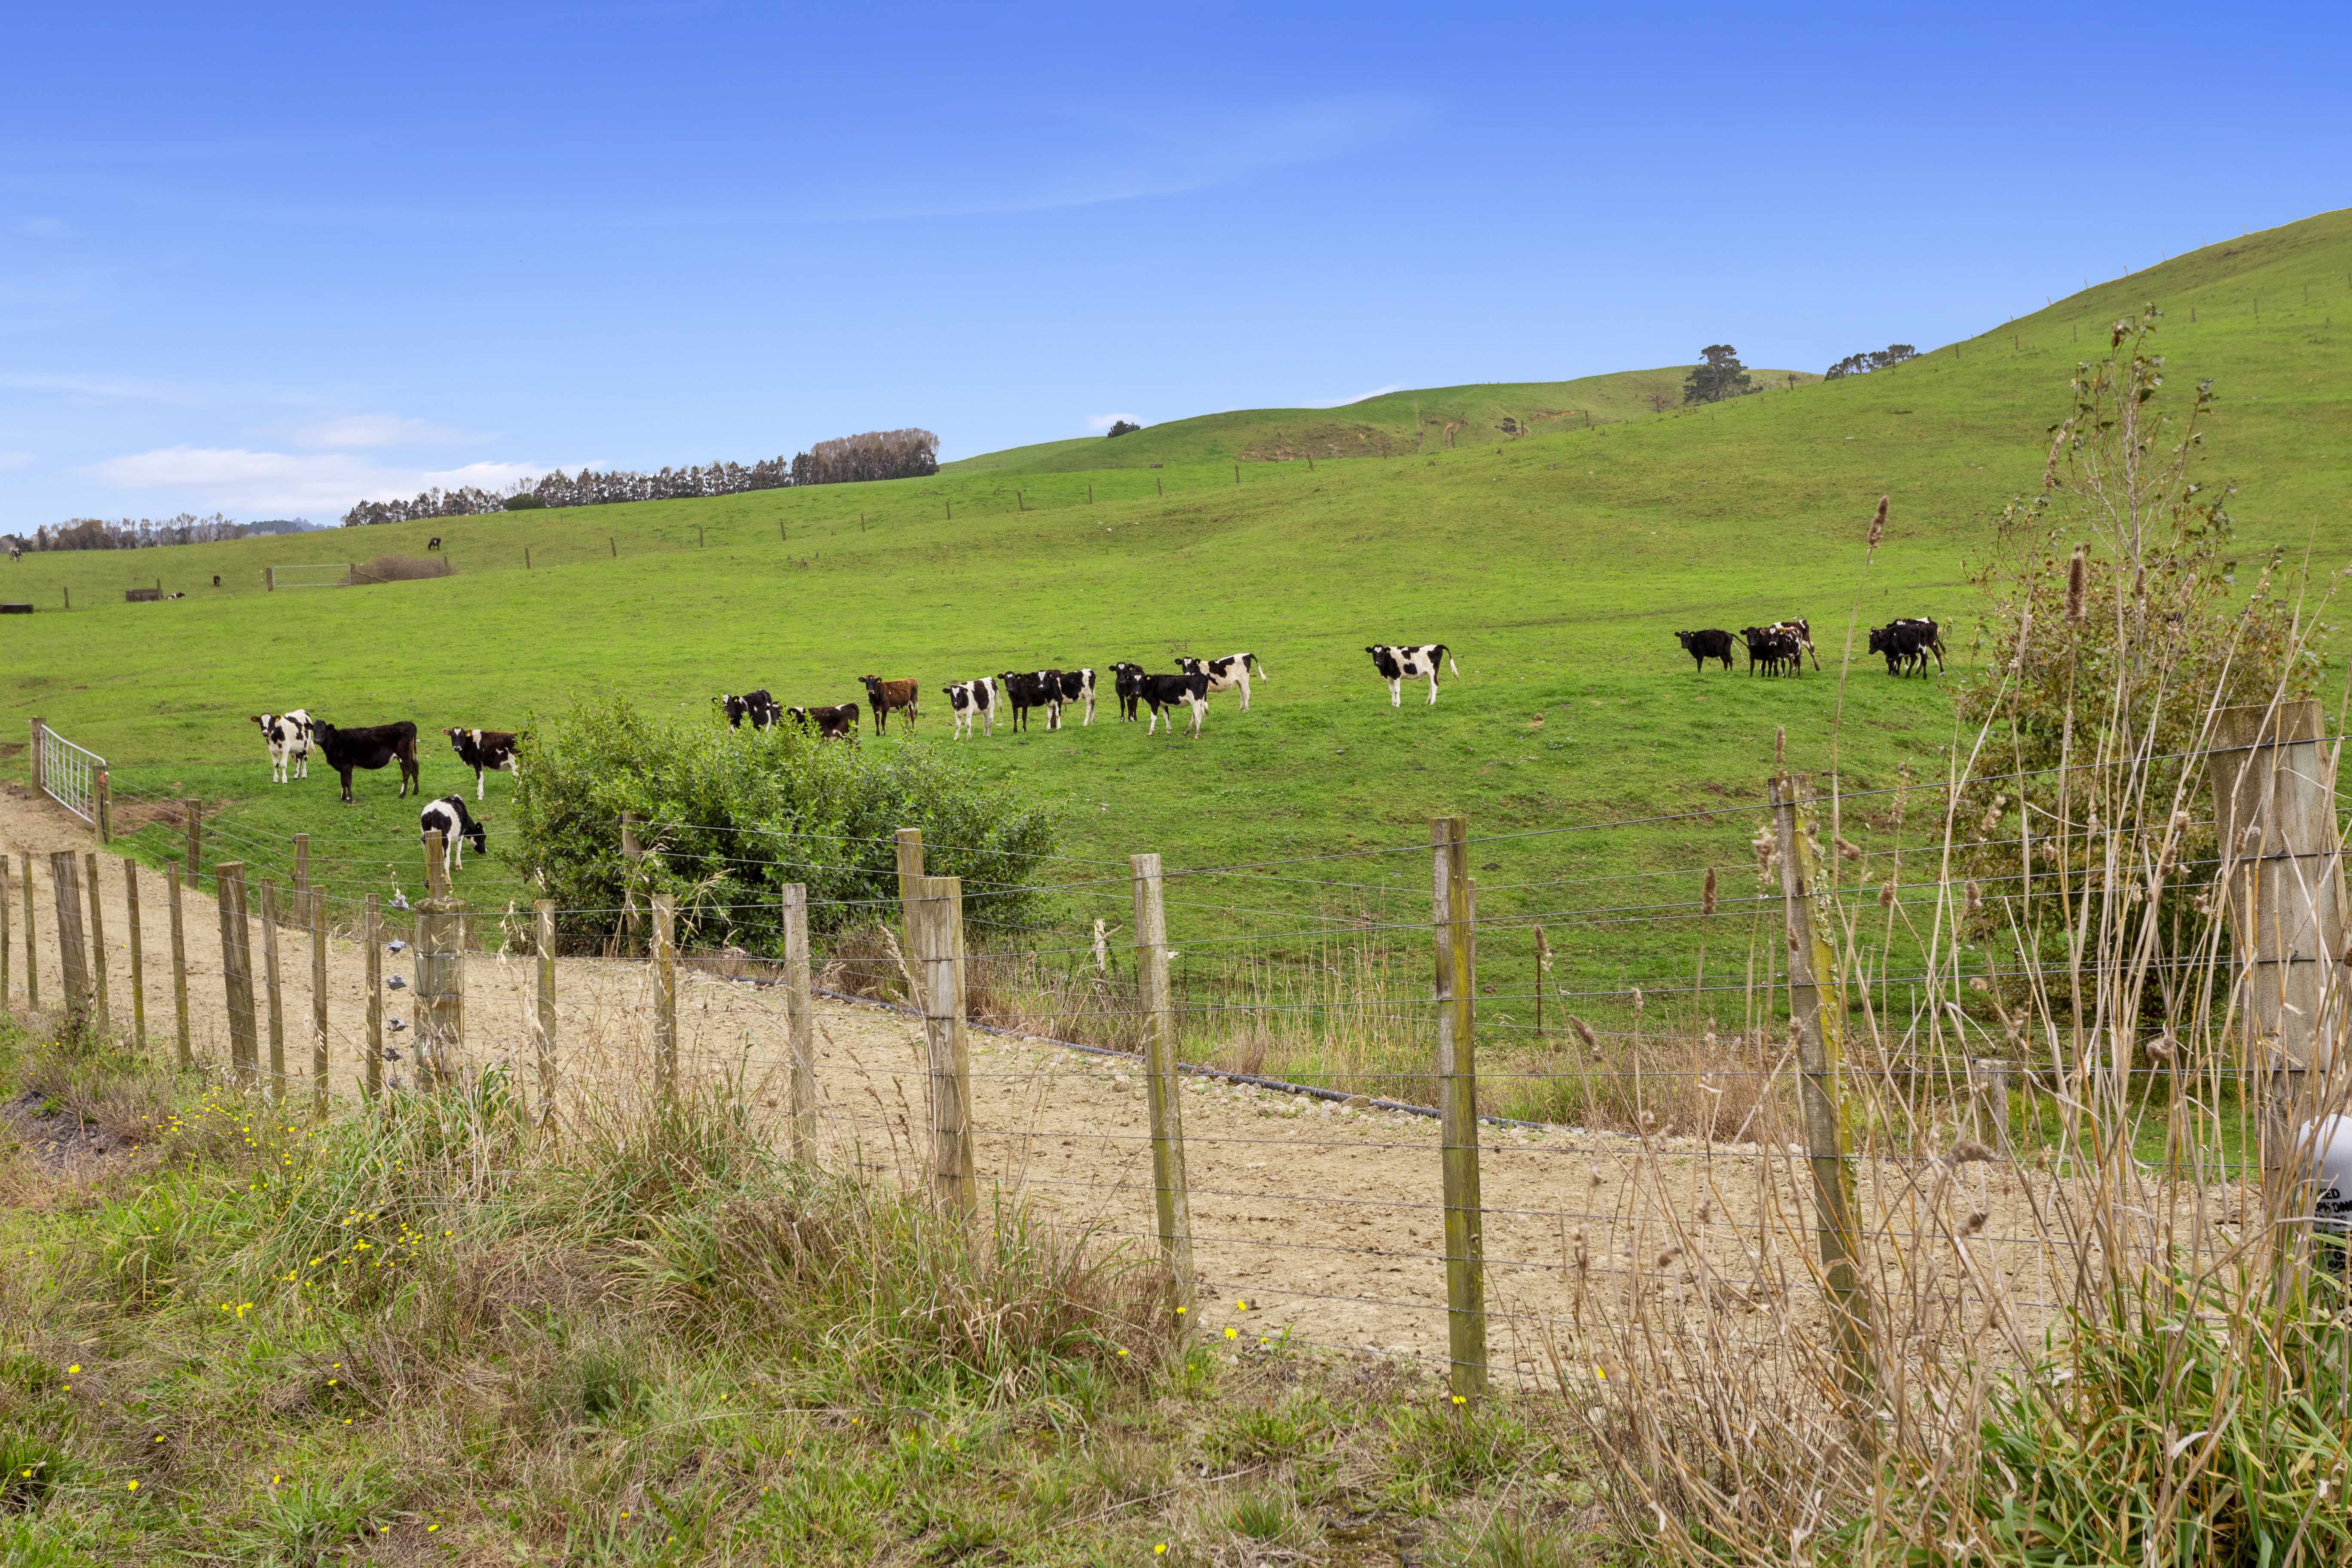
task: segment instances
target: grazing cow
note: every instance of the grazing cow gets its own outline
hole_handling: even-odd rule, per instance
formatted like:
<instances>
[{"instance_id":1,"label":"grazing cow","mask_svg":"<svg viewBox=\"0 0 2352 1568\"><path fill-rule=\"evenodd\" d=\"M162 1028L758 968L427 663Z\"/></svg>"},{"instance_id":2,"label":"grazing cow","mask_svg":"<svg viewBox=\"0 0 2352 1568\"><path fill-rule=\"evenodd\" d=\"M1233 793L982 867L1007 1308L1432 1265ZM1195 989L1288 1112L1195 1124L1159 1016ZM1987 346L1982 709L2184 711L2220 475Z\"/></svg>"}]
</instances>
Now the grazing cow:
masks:
<instances>
[{"instance_id":1,"label":"grazing cow","mask_svg":"<svg viewBox=\"0 0 2352 1568\"><path fill-rule=\"evenodd\" d=\"M1784 673L1801 673L1802 649L1796 633L1777 627L1748 626L1740 632L1748 656L1748 673L1753 675L1759 664L1768 675Z\"/></svg>"},{"instance_id":2,"label":"grazing cow","mask_svg":"<svg viewBox=\"0 0 2352 1568\"><path fill-rule=\"evenodd\" d=\"M429 804L420 812L420 825L425 842L429 847L431 833L439 832L444 837L443 867L445 877L462 867L462 846L469 841L478 854L487 854L487 828L470 816L460 795L451 795Z\"/></svg>"},{"instance_id":3,"label":"grazing cow","mask_svg":"<svg viewBox=\"0 0 2352 1568\"><path fill-rule=\"evenodd\" d=\"M177 600L184 599L187 596L184 592L174 592L163 596L167 600Z\"/></svg>"},{"instance_id":4,"label":"grazing cow","mask_svg":"<svg viewBox=\"0 0 2352 1568\"><path fill-rule=\"evenodd\" d=\"M515 732L490 731L478 729L450 728L444 731L462 763L472 768L477 777L478 801L484 799L484 776L487 771L514 772L520 736Z\"/></svg>"},{"instance_id":5,"label":"grazing cow","mask_svg":"<svg viewBox=\"0 0 2352 1568\"><path fill-rule=\"evenodd\" d=\"M1698 672L1703 672L1708 659L1719 659L1727 672L1734 668L1732 633L1720 629L1676 632L1683 650L1694 656Z\"/></svg>"},{"instance_id":6,"label":"grazing cow","mask_svg":"<svg viewBox=\"0 0 2352 1568\"><path fill-rule=\"evenodd\" d=\"M307 778L307 759L311 747L314 727L311 720L305 710L296 710L281 715L263 714L252 717L265 737L271 763L273 782L283 784L289 781L289 768L293 778Z\"/></svg>"},{"instance_id":7,"label":"grazing cow","mask_svg":"<svg viewBox=\"0 0 2352 1568\"><path fill-rule=\"evenodd\" d=\"M1930 619L1899 618L1885 626L1869 629L1869 651L1885 656L1890 676L1906 672L1906 667L1915 667L1923 677L1927 658L1931 655L1936 658L1939 674L1944 671L1943 648L1937 623Z\"/></svg>"},{"instance_id":8,"label":"grazing cow","mask_svg":"<svg viewBox=\"0 0 2352 1568\"><path fill-rule=\"evenodd\" d=\"M723 709L731 729L739 729L745 719L749 717L757 730L766 730L782 716L782 709L764 688L741 695L723 695L717 700Z\"/></svg>"},{"instance_id":9,"label":"grazing cow","mask_svg":"<svg viewBox=\"0 0 2352 1568\"><path fill-rule=\"evenodd\" d=\"M894 710L904 710L907 726L911 730L919 716L919 682L913 679L885 680L869 675L861 677L878 736L887 731L887 716Z\"/></svg>"},{"instance_id":10,"label":"grazing cow","mask_svg":"<svg viewBox=\"0 0 2352 1568\"><path fill-rule=\"evenodd\" d=\"M1048 711L1049 731L1057 728L1061 693L1061 671L1040 671L1036 672L1006 672L997 678L1012 710L1012 728L1016 731L1028 729L1027 711L1033 708L1044 708Z\"/></svg>"},{"instance_id":11,"label":"grazing cow","mask_svg":"<svg viewBox=\"0 0 2352 1568\"><path fill-rule=\"evenodd\" d=\"M1412 646L1373 645L1365 649L1373 658L1378 672L1390 685L1392 707L1401 707L1401 681L1405 679L1426 677L1429 682L1428 703L1433 706L1438 699L1437 668L1442 660L1458 678L1460 671L1445 644Z\"/></svg>"},{"instance_id":12,"label":"grazing cow","mask_svg":"<svg viewBox=\"0 0 2352 1568\"><path fill-rule=\"evenodd\" d=\"M1809 621L1803 618L1792 618L1777 621L1764 630L1786 636L1793 639L1801 655L1812 655L1815 669L1820 669L1819 660L1811 638Z\"/></svg>"},{"instance_id":13,"label":"grazing cow","mask_svg":"<svg viewBox=\"0 0 2352 1568\"><path fill-rule=\"evenodd\" d=\"M855 739L861 714L858 704L854 700L849 703L827 707L785 709L786 716L804 731L813 729L819 740Z\"/></svg>"},{"instance_id":14,"label":"grazing cow","mask_svg":"<svg viewBox=\"0 0 2352 1568\"><path fill-rule=\"evenodd\" d=\"M1175 731L1174 708L1188 704L1192 710L1190 738L1199 738L1206 710L1211 679L1204 671L1172 674L1150 674L1140 677L1139 697L1152 710L1147 734L1155 733L1163 709L1167 710L1171 739Z\"/></svg>"},{"instance_id":15,"label":"grazing cow","mask_svg":"<svg viewBox=\"0 0 2352 1568\"><path fill-rule=\"evenodd\" d=\"M950 684L942 689L949 700L957 740L967 738L975 717L981 724L984 737L992 735L993 714L995 710L994 678L982 678L976 680Z\"/></svg>"},{"instance_id":16,"label":"grazing cow","mask_svg":"<svg viewBox=\"0 0 2352 1568\"><path fill-rule=\"evenodd\" d=\"M1176 662L1183 673L1206 673L1210 679L1209 691L1215 692L1237 689L1241 694L1240 712L1247 712L1250 705L1250 681L1253 671L1260 680L1269 679L1254 653L1240 653L1224 658L1205 660L1196 658L1181 658Z\"/></svg>"},{"instance_id":17,"label":"grazing cow","mask_svg":"<svg viewBox=\"0 0 2352 1568\"><path fill-rule=\"evenodd\" d=\"M353 804L352 775L354 769L378 770L397 759L402 775L400 797L405 798L413 788L421 795L414 722L404 721L390 724L341 729L322 721L314 724L313 740L328 764L341 774L342 804Z\"/></svg>"},{"instance_id":18,"label":"grazing cow","mask_svg":"<svg viewBox=\"0 0 2352 1568\"><path fill-rule=\"evenodd\" d=\"M1118 661L1108 667L1114 675L1114 690L1121 712L1122 721L1134 721L1138 720L1143 681L1146 673L1142 666L1128 661Z\"/></svg>"},{"instance_id":19,"label":"grazing cow","mask_svg":"<svg viewBox=\"0 0 2352 1568\"><path fill-rule=\"evenodd\" d=\"M1094 722L1096 711L1096 673L1090 667L1058 672L1063 703L1083 702L1085 710L1082 727L1088 726ZM1058 710L1053 718L1051 727L1059 728Z\"/></svg>"}]
</instances>

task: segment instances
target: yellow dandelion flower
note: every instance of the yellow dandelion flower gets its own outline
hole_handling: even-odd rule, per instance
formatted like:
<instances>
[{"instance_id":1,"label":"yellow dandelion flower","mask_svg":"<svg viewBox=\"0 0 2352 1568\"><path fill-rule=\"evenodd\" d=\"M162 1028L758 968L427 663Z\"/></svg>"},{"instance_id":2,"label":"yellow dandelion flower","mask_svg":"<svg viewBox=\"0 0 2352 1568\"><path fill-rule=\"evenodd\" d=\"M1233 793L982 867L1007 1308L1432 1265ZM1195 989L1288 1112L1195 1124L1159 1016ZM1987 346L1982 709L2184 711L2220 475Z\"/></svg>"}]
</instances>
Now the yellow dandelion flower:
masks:
<instances>
[{"instance_id":1,"label":"yellow dandelion flower","mask_svg":"<svg viewBox=\"0 0 2352 1568\"><path fill-rule=\"evenodd\" d=\"M81 1367L79 1363L69 1364L68 1371L69 1374L78 1374L82 1371Z\"/></svg>"},{"instance_id":2,"label":"yellow dandelion flower","mask_svg":"<svg viewBox=\"0 0 2352 1568\"><path fill-rule=\"evenodd\" d=\"M1458 1406L1465 1405L1466 1401L1465 1396L1457 1395L1452 1396L1452 1402L1454 1405Z\"/></svg>"},{"instance_id":3,"label":"yellow dandelion flower","mask_svg":"<svg viewBox=\"0 0 2352 1568\"><path fill-rule=\"evenodd\" d=\"M428 1526L427 1529L428 1533L436 1532L441 1528L439 1524L436 1523Z\"/></svg>"},{"instance_id":4,"label":"yellow dandelion flower","mask_svg":"<svg viewBox=\"0 0 2352 1568\"><path fill-rule=\"evenodd\" d=\"M1229 1326L1224 1331L1227 1340L1236 1340L1238 1336L1238 1330Z\"/></svg>"},{"instance_id":5,"label":"yellow dandelion flower","mask_svg":"<svg viewBox=\"0 0 2352 1568\"><path fill-rule=\"evenodd\" d=\"M138 1490L139 1483L135 1479L125 1482L125 1489L131 1491Z\"/></svg>"}]
</instances>

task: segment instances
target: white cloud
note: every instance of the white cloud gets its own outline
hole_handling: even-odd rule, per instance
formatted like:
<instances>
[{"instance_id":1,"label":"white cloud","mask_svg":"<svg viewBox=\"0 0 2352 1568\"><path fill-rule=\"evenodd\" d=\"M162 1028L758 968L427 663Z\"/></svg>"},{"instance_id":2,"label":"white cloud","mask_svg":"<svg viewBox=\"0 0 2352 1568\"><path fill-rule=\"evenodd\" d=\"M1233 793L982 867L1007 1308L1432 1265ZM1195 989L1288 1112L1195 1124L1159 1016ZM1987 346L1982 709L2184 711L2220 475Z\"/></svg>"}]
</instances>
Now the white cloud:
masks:
<instances>
[{"instance_id":1,"label":"white cloud","mask_svg":"<svg viewBox=\"0 0 2352 1568\"><path fill-rule=\"evenodd\" d=\"M1389 384L1351 396L1330 399L1307 400L1298 405L1303 407L1324 408L1341 407L1402 390L1404 384Z\"/></svg>"},{"instance_id":2,"label":"white cloud","mask_svg":"<svg viewBox=\"0 0 2352 1568\"><path fill-rule=\"evenodd\" d=\"M363 414L329 419L297 429L292 435L299 445L316 449L433 445L481 438L424 420L386 414Z\"/></svg>"},{"instance_id":3,"label":"white cloud","mask_svg":"<svg viewBox=\"0 0 2352 1568\"><path fill-rule=\"evenodd\" d=\"M168 507L278 514L339 515L360 499L385 500L412 495L427 489L471 486L495 490L547 470L535 464L478 462L442 471L383 466L342 454L305 455L181 446L110 458L83 470L89 477L117 489L166 492L159 503Z\"/></svg>"},{"instance_id":4,"label":"white cloud","mask_svg":"<svg viewBox=\"0 0 2352 1568\"><path fill-rule=\"evenodd\" d=\"M1108 431L1116 422L1140 423L1134 415L1127 413L1118 413L1089 416L1087 420L1087 428L1092 432L1099 434Z\"/></svg>"},{"instance_id":5,"label":"white cloud","mask_svg":"<svg viewBox=\"0 0 2352 1568\"><path fill-rule=\"evenodd\" d=\"M27 466L35 460L32 453L7 451L0 453L0 469L12 468Z\"/></svg>"}]
</instances>

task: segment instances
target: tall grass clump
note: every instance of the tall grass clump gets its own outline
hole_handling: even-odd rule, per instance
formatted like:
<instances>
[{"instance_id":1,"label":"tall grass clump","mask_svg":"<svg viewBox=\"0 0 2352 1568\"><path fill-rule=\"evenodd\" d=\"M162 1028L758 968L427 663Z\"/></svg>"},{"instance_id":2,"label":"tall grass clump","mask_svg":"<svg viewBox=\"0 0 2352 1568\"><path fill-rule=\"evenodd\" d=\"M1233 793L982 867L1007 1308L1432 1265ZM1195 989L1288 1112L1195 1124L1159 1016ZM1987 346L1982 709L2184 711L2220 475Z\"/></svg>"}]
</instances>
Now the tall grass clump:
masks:
<instances>
[{"instance_id":1,"label":"tall grass clump","mask_svg":"<svg viewBox=\"0 0 2352 1568\"><path fill-rule=\"evenodd\" d=\"M2071 410L2053 428L2042 494L2008 509L1996 531L2005 563L1983 574L1989 647L1961 695L1933 900L1881 903L1869 857L1827 858L1811 903L1829 937L1848 1059L2007 1058L2059 1114L2047 1143L1998 1150L1851 1075L1855 1259L1852 1317L1835 1307L1831 1248L1816 1232L1822 1166L1758 1164L1778 1214L1742 1237L1749 1277L1727 1281L1697 1252L1710 1213L1669 1214L1626 1289L1632 1310L1592 1331L1582 1315L1588 1257L1577 1237L1578 1311L1554 1363L1624 1482L1611 1493L1622 1524L1673 1563L2311 1565L2352 1562L2352 1345L2339 1276L2310 1262L2308 1149L2273 1136L2263 1169L2245 1167L2224 1112L2280 1093L2275 1041L2260 1035L2223 913L2248 874L2215 839L2206 762L2221 709L2275 710L2310 690L2326 596L2273 564L2238 584L2225 495L2200 476L2210 384L2182 420L2168 416L2154 310L2116 323L2105 359L2079 368ZM1924 954L1923 1008L1901 1040L1864 1004L1896 935ZM2346 1085L2321 1057L2293 1118L2342 1111ZM2343 971L2331 963L2319 1047L2341 1036ZM1833 779L1814 803L1826 838L1840 811ZM1990 1224L1999 1194L2030 1218Z\"/></svg>"},{"instance_id":2,"label":"tall grass clump","mask_svg":"<svg viewBox=\"0 0 2352 1568\"><path fill-rule=\"evenodd\" d=\"M666 718L610 694L531 721L530 765L516 777L507 859L565 910L563 931L572 941L606 937L658 892L677 897L687 942L781 954L780 889L792 882L808 886L812 925L822 931L866 923L898 894L893 834L905 826L923 828L929 872L964 879L968 924L988 931L1028 924L1045 905L1037 874L1055 844L1051 813L982 778L977 765L945 747L819 743L794 725L732 730L716 714ZM642 818L645 858L633 867L621 857L619 820L625 811Z\"/></svg>"}]
</instances>

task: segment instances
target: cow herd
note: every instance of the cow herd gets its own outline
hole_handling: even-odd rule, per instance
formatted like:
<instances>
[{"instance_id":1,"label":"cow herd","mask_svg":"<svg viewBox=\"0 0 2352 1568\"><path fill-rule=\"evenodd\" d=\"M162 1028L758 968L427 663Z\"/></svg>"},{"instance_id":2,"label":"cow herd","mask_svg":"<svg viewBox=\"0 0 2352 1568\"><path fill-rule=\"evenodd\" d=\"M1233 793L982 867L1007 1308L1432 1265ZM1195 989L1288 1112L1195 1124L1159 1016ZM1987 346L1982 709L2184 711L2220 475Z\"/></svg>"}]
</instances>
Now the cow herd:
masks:
<instances>
[{"instance_id":1,"label":"cow herd","mask_svg":"<svg viewBox=\"0 0 2352 1568\"><path fill-rule=\"evenodd\" d=\"M341 728L312 718L305 710L251 716L266 741L274 783L307 778L308 761L313 750L340 775L341 803L353 804L352 774L355 770L377 770L397 762L401 773L400 798L422 792L415 723L407 721L376 726ZM484 777L488 771L514 772L521 737L514 732L454 728L443 731L461 763L475 770L478 801L484 797ZM486 853L487 830L470 816L460 795L453 795L427 804L420 813L420 826L426 838L436 830L444 835L445 868L453 870L462 863L462 845L469 842L478 853Z\"/></svg>"},{"instance_id":2,"label":"cow herd","mask_svg":"<svg viewBox=\"0 0 2352 1568\"><path fill-rule=\"evenodd\" d=\"M1099 686L1096 668L1008 671L941 686L956 740L967 739L974 730L990 738L1000 715L1015 732L1030 729L1033 713L1044 712L1049 732L1062 729L1065 708L1082 709L1081 728L1095 723ZM1136 721L1147 706L1151 710L1147 734L1156 733L1163 715L1173 736L1179 709L1190 711L1190 734L1199 736L1210 694L1238 690L1241 711L1248 711L1252 679L1268 679L1257 656L1245 652L1215 658L1182 658L1175 674L1148 673L1141 665L1124 660L1106 667L1123 721ZM714 700L732 728L749 720L758 730L788 721L819 739L856 739L860 715L856 701L833 707L782 708L764 689L741 695L725 694ZM894 712L910 731L919 717L919 682L913 679L885 679L869 675L861 678L876 733L885 733Z\"/></svg>"},{"instance_id":3,"label":"cow herd","mask_svg":"<svg viewBox=\"0 0 2352 1568\"><path fill-rule=\"evenodd\" d=\"M1709 661L1719 661L1727 672L1735 668L1735 652L1744 649L1750 676L1760 668L1768 675L1799 675L1809 657L1817 671L1821 668L1807 620L1799 617L1765 626L1748 626L1736 634L1721 628L1675 632L1683 650L1694 658L1696 668L1703 672ZM1926 659L1933 656L1939 674L1944 670L1944 649L1937 622L1928 618L1898 618L1885 626L1869 628L1869 652L1885 656L1889 675L1925 673Z\"/></svg>"}]
</instances>

